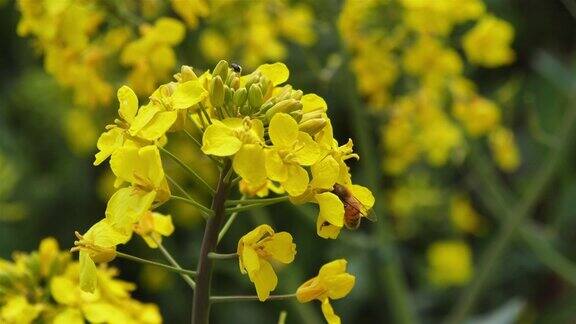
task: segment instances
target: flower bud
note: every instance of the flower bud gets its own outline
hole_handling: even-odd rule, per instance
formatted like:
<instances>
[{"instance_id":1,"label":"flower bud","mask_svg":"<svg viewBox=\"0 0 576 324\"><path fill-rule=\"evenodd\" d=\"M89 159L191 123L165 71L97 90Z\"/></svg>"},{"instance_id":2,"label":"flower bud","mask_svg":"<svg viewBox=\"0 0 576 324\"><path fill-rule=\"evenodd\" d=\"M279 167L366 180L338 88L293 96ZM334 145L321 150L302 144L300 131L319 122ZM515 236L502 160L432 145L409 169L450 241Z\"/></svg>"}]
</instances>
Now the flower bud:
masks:
<instances>
[{"instance_id":1,"label":"flower bud","mask_svg":"<svg viewBox=\"0 0 576 324\"><path fill-rule=\"evenodd\" d=\"M302 118L302 114L301 110L296 110L289 113L297 122L300 122Z\"/></svg>"},{"instance_id":2,"label":"flower bud","mask_svg":"<svg viewBox=\"0 0 576 324\"><path fill-rule=\"evenodd\" d=\"M313 112L308 112L303 114L301 122L307 121L312 119L321 118L322 118L323 112L321 111L311 111Z\"/></svg>"},{"instance_id":3,"label":"flower bud","mask_svg":"<svg viewBox=\"0 0 576 324\"><path fill-rule=\"evenodd\" d=\"M252 107L247 104L243 104L239 109L239 113L243 116L250 116L253 112L254 111Z\"/></svg>"},{"instance_id":4,"label":"flower bud","mask_svg":"<svg viewBox=\"0 0 576 324\"><path fill-rule=\"evenodd\" d=\"M299 126L299 130L307 133L312 136L319 132L320 131L325 127L327 123L325 119L319 118L315 118L317 119L311 119L300 123Z\"/></svg>"},{"instance_id":5,"label":"flower bud","mask_svg":"<svg viewBox=\"0 0 576 324\"><path fill-rule=\"evenodd\" d=\"M233 98L234 92L229 86L225 85L224 86L224 94L225 94L224 98L224 102L227 106L231 106L233 102Z\"/></svg>"},{"instance_id":6,"label":"flower bud","mask_svg":"<svg viewBox=\"0 0 576 324\"><path fill-rule=\"evenodd\" d=\"M256 108L260 108L264 101L263 95L260 87L256 84L252 84L249 89L248 94L248 100L251 107Z\"/></svg>"},{"instance_id":7,"label":"flower bud","mask_svg":"<svg viewBox=\"0 0 576 324\"><path fill-rule=\"evenodd\" d=\"M252 75L252 76L246 83L245 87L248 89L254 84L255 84L259 83L260 77L257 73L256 75Z\"/></svg>"},{"instance_id":8,"label":"flower bud","mask_svg":"<svg viewBox=\"0 0 576 324\"><path fill-rule=\"evenodd\" d=\"M237 76L235 74L229 84L230 87L235 90L239 89L240 85L240 78Z\"/></svg>"},{"instance_id":9,"label":"flower bud","mask_svg":"<svg viewBox=\"0 0 576 324\"><path fill-rule=\"evenodd\" d=\"M274 114L281 112L286 113L290 113L294 111L298 110L302 108L302 104L298 101L294 99L288 99L277 103L272 107L266 111L266 121L270 121Z\"/></svg>"},{"instance_id":10,"label":"flower bud","mask_svg":"<svg viewBox=\"0 0 576 324\"><path fill-rule=\"evenodd\" d=\"M212 79L210 87L210 100L211 104L215 107L219 107L223 106L225 93L224 92L224 85L220 76L217 76Z\"/></svg>"},{"instance_id":11,"label":"flower bud","mask_svg":"<svg viewBox=\"0 0 576 324\"><path fill-rule=\"evenodd\" d=\"M178 81L182 83L188 81L196 80L198 79L192 68L189 66L185 65L181 67L181 69L180 73L176 74L175 77Z\"/></svg>"},{"instance_id":12,"label":"flower bud","mask_svg":"<svg viewBox=\"0 0 576 324\"><path fill-rule=\"evenodd\" d=\"M244 104L247 99L248 95L248 90L247 92L246 88L242 88L235 91L233 97L233 102L236 106L240 107Z\"/></svg>"},{"instance_id":13,"label":"flower bud","mask_svg":"<svg viewBox=\"0 0 576 324\"><path fill-rule=\"evenodd\" d=\"M226 80L228 76L228 71L229 67L228 62L224 61L226 60L220 60L214 69L212 73L213 78L214 77L219 76L222 80Z\"/></svg>"},{"instance_id":14,"label":"flower bud","mask_svg":"<svg viewBox=\"0 0 576 324\"><path fill-rule=\"evenodd\" d=\"M300 100L301 99L303 95L303 91L301 90L294 90L296 91L292 91L291 96L291 98L298 100Z\"/></svg>"}]
</instances>

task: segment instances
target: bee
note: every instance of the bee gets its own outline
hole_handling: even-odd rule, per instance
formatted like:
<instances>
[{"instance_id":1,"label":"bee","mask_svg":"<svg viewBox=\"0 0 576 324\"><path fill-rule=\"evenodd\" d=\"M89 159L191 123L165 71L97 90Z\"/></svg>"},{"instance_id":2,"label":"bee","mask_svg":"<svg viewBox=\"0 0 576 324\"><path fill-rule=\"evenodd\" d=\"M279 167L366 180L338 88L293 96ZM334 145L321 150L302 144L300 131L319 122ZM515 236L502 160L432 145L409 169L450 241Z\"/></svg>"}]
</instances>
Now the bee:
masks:
<instances>
[{"instance_id":1,"label":"bee","mask_svg":"<svg viewBox=\"0 0 576 324\"><path fill-rule=\"evenodd\" d=\"M231 68L232 68L234 72L239 73L241 73L242 69L242 68L239 64L235 63L231 63Z\"/></svg>"},{"instance_id":2,"label":"bee","mask_svg":"<svg viewBox=\"0 0 576 324\"><path fill-rule=\"evenodd\" d=\"M345 214L344 215L344 221L346 228L354 230L358 228L361 222L361 218L365 217L374 222L377 220L375 213L370 209L366 208L353 194L348 188L344 186L339 184L335 184L331 192L337 196L341 200L344 205Z\"/></svg>"}]
</instances>

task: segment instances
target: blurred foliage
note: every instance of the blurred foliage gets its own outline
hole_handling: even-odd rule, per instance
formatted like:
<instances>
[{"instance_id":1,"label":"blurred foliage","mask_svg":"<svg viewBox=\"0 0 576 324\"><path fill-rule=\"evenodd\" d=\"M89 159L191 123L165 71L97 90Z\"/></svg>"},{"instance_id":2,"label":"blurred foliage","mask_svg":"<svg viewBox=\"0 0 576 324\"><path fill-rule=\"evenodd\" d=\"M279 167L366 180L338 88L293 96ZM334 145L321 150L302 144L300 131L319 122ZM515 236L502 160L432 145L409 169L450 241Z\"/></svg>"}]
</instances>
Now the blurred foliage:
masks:
<instances>
[{"instance_id":1,"label":"blurred foliage","mask_svg":"<svg viewBox=\"0 0 576 324\"><path fill-rule=\"evenodd\" d=\"M102 216L113 179L105 168L91 166L97 136L116 109L112 93L124 82L150 81L142 89L167 81L177 65L184 64L203 70L221 57L239 63L248 70L262 62L282 60L291 68L291 83L305 91L319 93L327 102L335 132L340 139L353 138L363 159L353 165L353 171L380 191L376 210L381 221L363 226L356 232L342 234L342 240L327 242L309 234L314 230L314 209L281 205L248 213L228 234L236 239L262 222L290 230L299 246L298 262L283 269L279 291L291 291L327 261L346 256L350 273L356 274L356 285L348 299L333 303L344 322L385 322L398 308L390 298L394 292L381 274L390 262L401 267L401 280L405 278L413 310L426 322L440 322L458 301L463 304L478 282L477 274L491 273L474 310L480 321L496 322L495 318L507 318L530 323L561 323L574 321L574 299L576 280L576 254L572 243L576 238L574 144L573 130L564 126L576 108L576 19L569 11L571 1L485 0L486 11L513 25L515 61L498 68L482 68L466 62L466 46L459 41L476 24L471 21L457 22L452 33L439 32L441 48L459 57L463 66L453 74L472 81L480 98L497 106L499 117L493 132L501 125L512 131L522 163L516 168L507 169L491 157L491 143L506 142L507 136L482 133L481 139L466 124L466 119L452 115L451 98L435 106L442 116L438 125L411 110L401 111L402 99L421 90L423 83L446 83L445 73L440 80L423 76L434 69L426 59L415 68L402 67L423 31L409 28L401 42L384 50L367 35L366 30L388 40L386 33L401 25L401 7L396 1L381 1L361 32L348 37L341 26L362 15L342 16L345 1L199 1L195 10L177 8L179 1L105 1L96 10L107 15L88 33L91 46L83 43L78 51L111 49L97 29L122 36L117 27L130 26L125 39L92 66L84 61L94 57L72 56L67 62L57 46L54 53L62 73L45 71L46 44L16 35L19 16L15 3L8 1L0 7L2 50L0 60L0 257L8 259L14 251L33 251L43 237L55 236L64 248L72 246L74 230L84 230ZM185 322L189 319L191 293L178 276L116 259L121 278L140 282L134 295L140 300L157 303L166 322ZM323 320L317 308L290 302L219 304L212 308L214 322L276 322L282 310L288 311L287 323L316 323ZM196 263L203 219L189 206L175 201L169 206L178 230L164 243L188 269ZM415 159L398 173L380 167L394 162L419 135L426 147L423 152L438 150L443 138L433 132L398 134L391 125L398 114L407 114L409 122L443 132L450 129L457 137L441 159ZM154 43L153 29L138 28L139 18L153 25L163 15L180 21L183 36L166 45ZM213 289L222 294L253 291L248 281L224 265L217 265L218 280ZM199 159L193 147L181 145L175 138L170 149L207 175L214 174L209 159ZM133 63L130 58L152 48L174 59ZM128 246L126 252L154 259L161 258L140 240ZM76 76L96 71L103 84L90 83L74 89ZM406 135L408 142L400 143L398 151L386 147L386 131L392 141ZM422 10L420 19L429 24L434 16L430 8ZM195 198L205 202L209 197L198 188ZM91 102L97 92L107 94L102 102ZM490 257L503 241L510 248L497 250L499 257ZM235 242L224 242L223 250L235 250ZM167 162L171 175L179 172L177 166ZM358 114L368 127L358 127ZM503 155L511 153L510 145L504 145ZM418 7L419 1L405 1ZM473 115L471 125L480 117Z\"/></svg>"}]
</instances>

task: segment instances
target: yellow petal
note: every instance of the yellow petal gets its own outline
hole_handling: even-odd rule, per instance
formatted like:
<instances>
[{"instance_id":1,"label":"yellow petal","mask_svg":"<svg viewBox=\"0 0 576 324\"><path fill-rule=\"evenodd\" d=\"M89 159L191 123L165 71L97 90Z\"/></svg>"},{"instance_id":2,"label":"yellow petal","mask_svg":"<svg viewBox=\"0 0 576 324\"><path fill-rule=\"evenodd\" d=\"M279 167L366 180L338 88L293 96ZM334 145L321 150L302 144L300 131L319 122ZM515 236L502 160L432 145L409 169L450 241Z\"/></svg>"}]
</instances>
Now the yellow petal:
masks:
<instances>
[{"instance_id":1,"label":"yellow petal","mask_svg":"<svg viewBox=\"0 0 576 324\"><path fill-rule=\"evenodd\" d=\"M202 151L206 154L220 156L230 156L239 151L243 143L234 134L233 130L221 122L215 120L212 125L208 126L203 135L203 140Z\"/></svg>"},{"instance_id":2,"label":"yellow petal","mask_svg":"<svg viewBox=\"0 0 576 324\"><path fill-rule=\"evenodd\" d=\"M93 293L97 286L97 271L96 266L94 262L89 256L87 252L79 251L79 265L80 271L79 276L80 286L81 290L86 292Z\"/></svg>"},{"instance_id":3,"label":"yellow petal","mask_svg":"<svg viewBox=\"0 0 576 324\"><path fill-rule=\"evenodd\" d=\"M175 122L178 115L176 111L167 111L165 112L160 112L154 115L154 117L142 128L138 134L140 138L141 137L147 140L154 141L165 135L166 133Z\"/></svg>"},{"instance_id":4,"label":"yellow petal","mask_svg":"<svg viewBox=\"0 0 576 324\"><path fill-rule=\"evenodd\" d=\"M155 198L156 192L151 192L145 193L129 187L120 189L112 196L108 202L105 214L107 219L111 226L120 232L126 234L131 233L133 224L137 222L142 215L150 209Z\"/></svg>"},{"instance_id":5,"label":"yellow petal","mask_svg":"<svg viewBox=\"0 0 576 324\"><path fill-rule=\"evenodd\" d=\"M123 244L127 242L130 236L119 231L106 219L102 219L91 227L84 236L85 239L100 247L109 248L117 246L119 244ZM99 260L94 260L97 262Z\"/></svg>"},{"instance_id":6,"label":"yellow petal","mask_svg":"<svg viewBox=\"0 0 576 324\"><path fill-rule=\"evenodd\" d=\"M70 279L63 276L55 276L50 281L50 293L56 302L63 305L73 305L78 302L78 297L76 288L76 284Z\"/></svg>"},{"instance_id":7,"label":"yellow petal","mask_svg":"<svg viewBox=\"0 0 576 324\"><path fill-rule=\"evenodd\" d=\"M289 115L284 113L276 113L272 118L269 125L269 132L270 138L272 142L275 146L284 147L292 147L296 141L298 137L298 125L296 121Z\"/></svg>"},{"instance_id":8,"label":"yellow petal","mask_svg":"<svg viewBox=\"0 0 576 324\"><path fill-rule=\"evenodd\" d=\"M197 80L193 80L182 83L177 84L176 88L172 96L172 104L174 109L185 109L190 107L200 102L207 96L208 92L202 87L201 83Z\"/></svg>"},{"instance_id":9,"label":"yellow petal","mask_svg":"<svg viewBox=\"0 0 576 324\"><path fill-rule=\"evenodd\" d=\"M260 65L256 70L259 71L271 81L274 86L281 84L288 80L289 75L289 71L286 65L282 63L278 62L277 63Z\"/></svg>"},{"instance_id":10,"label":"yellow petal","mask_svg":"<svg viewBox=\"0 0 576 324\"><path fill-rule=\"evenodd\" d=\"M266 252L270 253L273 258L278 261L286 264L291 263L294 259L296 252L296 246L293 242L292 236L287 232L280 232L275 234L269 239L262 243L263 247Z\"/></svg>"},{"instance_id":11,"label":"yellow petal","mask_svg":"<svg viewBox=\"0 0 576 324\"><path fill-rule=\"evenodd\" d=\"M244 264L245 271L249 273L249 274L259 270L260 268L260 261L258 255L254 249L250 246L245 246L241 252L241 256L243 266Z\"/></svg>"},{"instance_id":12,"label":"yellow petal","mask_svg":"<svg viewBox=\"0 0 576 324\"><path fill-rule=\"evenodd\" d=\"M327 109L327 105L323 98L313 93L309 93L311 94L306 94L302 96L301 100L302 106L303 104L302 111L304 113L315 111L326 111Z\"/></svg>"},{"instance_id":13,"label":"yellow petal","mask_svg":"<svg viewBox=\"0 0 576 324\"><path fill-rule=\"evenodd\" d=\"M338 236L342 228L342 227L335 226L327 222L323 219L320 217L318 217L316 222L317 234L321 237L327 239L337 239Z\"/></svg>"},{"instance_id":14,"label":"yellow petal","mask_svg":"<svg viewBox=\"0 0 576 324\"><path fill-rule=\"evenodd\" d=\"M172 234L174 230L174 226L173 224L171 215L163 215L159 213L154 212L152 214L154 226L154 231L164 236L168 236Z\"/></svg>"},{"instance_id":15,"label":"yellow petal","mask_svg":"<svg viewBox=\"0 0 576 324\"><path fill-rule=\"evenodd\" d=\"M105 160L116 150L121 147L124 141L123 130L119 128L115 127L104 133L100 136L97 143L97 148L101 151L95 154L95 158L94 165L99 165Z\"/></svg>"},{"instance_id":16,"label":"yellow petal","mask_svg":"<svg viewBox=\"0 0 576 324\"><path fill-rule=\"evenodd\" d=\"M321 308L325 318L328 323L329 324L340 324L341 322L340 317L335 314L333 309L330 303L328 298L327 298L322 301L322 305Z\"/></svg>"},{"instance_id":17,"label":"yellow petal","mask_svg":"<svg viewBox=\"0 0 576 324\"><path fill-rule=\"evenodd\" d=\"M340 167L337 161L330 155L314 164L311 168L312 178L312 186L315 188L327 189L331 189L338 179L339 175Z\"/></svg>"},{"instance_id":18,"label":"yellow petal","mask_svg":"<svg viewBox=\"0 0 576 324\"><path fill-rule=\"evenodd\" d=\"M325 277L337 275L341 274L346 272L347 262L345 259L337 259L323 265L319 271L319 276L317 277Z\"/></svg>"},{"instance_id":19,"label":"yellow petal","mask_svg":"<svg viewBox=\"0 0 576 324\"><path fill-rule=\"evenodd\" d=\"M297 162L303 166L310 166L317 162L321 158L324 153L320 146L314 141L310 135L304 132L299 132L298 136L298 140L295 153Z\"/></svg>"},{"instance_id":20,"label":"yellow petal","mask_svg":"<svg viewBox=\"0 0 576 324\"><path fill-rule=\"evenodd\" d=\"M66 308L66 309L56 315L53 319L53 324L81 324L85 323L84 318L80 310L75 308Z\"/></svg>"},{"instance_id":21,"label":"yellow petal","mask_svg":"<svg viewBox=\"0 0 576 324\"><path fill-rule=\"evenodd\" d=\"M132 123L136 115L138 108L138 99L135 93L129 86L123 86L117 90L117 96L119 103L119 108L118 112L121 118L127 122Z\"/></svg>"},{"instance_id":22,"label":"yellow petal","mask_svg":"<svg viewBox=\"0 0 576 324\"><path fill-rule=\"evenodd\" d=\"M298 196L304 193L308 187L309 179L308 173L305 169L298 165L288 165L288 176L286 180L282 184L285 189L290 196Z\"/></svg>"},{"instance_id":23,"label":"yellow petal","mask_svg":"<svg viewBox=\"0 0 576 324\"><path fill-rule=\"evenodd\" d=\"M344 215L344 206L341 200L334 194L329 192L326 192L315 195L315 197L319 205L320 212L319 213L319 218L326 221L335 226L339 227L343 227Z\"/></svg>"},{"instance_id":24,"label":"yellow petal","mask_svg":"<svg viewBox=\"0 0 576 324\"><path fill-rule=\"evenodd\" d=\"M265 164L265 154L263 148L257 144L246 144L234 155L233 164L234 171L244 179L254 185L263 184L266 180L266 170L264 166Z\"/></svg>"},{"instance_id":25,"label":"yellow petal","mask_svg":"<svg viewBox=\"0 0 576 324\"><path fill-rule=\"evenodd\" d=\"M277 149L272 148L265 150L265 168L267 175L271 180L276 181L282 182L287 180L288 175L288 171L287 167L280 156Z\"/></svg>"},{"instance_id":26,"label":"yellow petal","mask_svg":"<svg viewBox=\"0 0 576 324\"><path fill-rule=\"evenodd\" d=\"M150 103L141 107L133 121L130 125L129 131L132 136L137 136L139 131L143 129L154 117L155 115L163 110L161 107L153 103Z\"/></svg>"},{"instance_id":27,"label":"yellow petal","mask_svg":"<svg viewBox=\"0 0 576 324\"><path fill-rule=\"evenodd\" d=\"M347 273L343 273L338 275L329 277L324 280L325 283L328 288L328 295L330 299L339 299L345 297L352 289L355 283L355 277Z\"/></svg>"},{"instance_id":28,"label":"yellow petal","mask_svg":"<svg viewBox=\"0 0 576 324\"><path fill-rule=\"evenodd\" d=\"M353 196L367 208L369 209L372 208L375 202L375 199L372 193L368 188L358 185L352 185L350 189L352 192Z\"/></svg>"},{"instance_id":29,"label":"yellow petal","mask_svg":"<svg viewBox=\"0 0 576 324\"><path fill-rule=\"evenodd\" d=\"M260 266L258 271L256 271L250 275L250 271L249 273L250 279L255 285L258 297L260 301L265 301L269 296L271 291L272 291L276 288L278 279L270 263L264 260L261 260Z\"/></svg>"}]
</instances>

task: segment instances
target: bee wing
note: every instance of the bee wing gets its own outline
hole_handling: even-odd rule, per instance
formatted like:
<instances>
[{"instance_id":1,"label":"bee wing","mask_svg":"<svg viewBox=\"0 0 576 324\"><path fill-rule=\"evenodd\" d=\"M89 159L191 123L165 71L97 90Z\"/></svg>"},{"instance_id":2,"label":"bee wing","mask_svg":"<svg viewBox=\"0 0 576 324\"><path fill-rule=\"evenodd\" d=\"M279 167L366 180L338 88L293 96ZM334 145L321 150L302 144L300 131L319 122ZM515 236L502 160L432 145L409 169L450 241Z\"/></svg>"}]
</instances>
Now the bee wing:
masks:
<instances>
[{"instance_id":1,"label":"bee wing","mask_svg":"<svg viewBox=\"0 0 576 324\"><path fill-rule=\"evenodd\" d=\"M374 211L371 209L366 208L366 206L359 201L356 197L353 196L349 198L353 199L356 204L357 204L362 207L360 209L354 206L354 204L350 205L355 209L364 217L373 222L377 222L377 217Z\"/></svg>"},{"instance_id":2,"label":"bee wing","mask_svg":"<svg viewBox=\"0 0 576 324\"><path fill-rule=\"evenodd\" d=\"M378 219L375 212L371 209L369 210L368 210L364 216L369 220L373 222L376 222Z\"/></svg>"}]
</instances>

